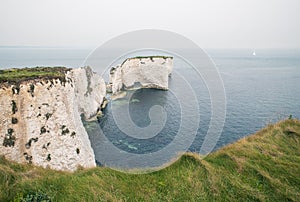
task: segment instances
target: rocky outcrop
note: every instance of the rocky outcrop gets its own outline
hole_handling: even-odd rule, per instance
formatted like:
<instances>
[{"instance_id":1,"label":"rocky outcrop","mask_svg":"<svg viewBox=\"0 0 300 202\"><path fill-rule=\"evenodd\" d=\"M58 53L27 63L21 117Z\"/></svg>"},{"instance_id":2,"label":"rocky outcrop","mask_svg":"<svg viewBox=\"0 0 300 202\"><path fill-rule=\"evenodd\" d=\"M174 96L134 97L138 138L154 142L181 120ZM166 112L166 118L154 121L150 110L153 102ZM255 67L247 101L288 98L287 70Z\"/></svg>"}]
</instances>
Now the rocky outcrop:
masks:
<instances>
[{"instance_id":1,"label":"rocky outcrop","mask_svg":"<svg viewBox=\"0 0 300 202\"><path fill-rule=\"evenodd\" d=\"M166 90L168 89L168 76L171 74L173 66L173 57L157 56L148 56L146 57L141 57L129 58L120 65L111 69L110 74L110 84L109 88L111 88L112 93L115 94L122 90L126 90L136 88L154 88Z\"/></svg>"},{"instance_id":2,"label":"rocky outcrop","mask_svg":"<svg viewBox=\"0 0 300 202\"><path fill-rule=\"evenodd\" d=\"M73 171L79 166L87 168L96 166L95 161L94 154L86 131L81 120L81 115L88 119L97 114L104 99L106 90L104 80L98 75L94 74L90 67L69 70L65 75L65 80L55 79L50 80L41 78L32 80L24 81L16 85L2 85L0 91L0 155L4 155L8 159L19 162L26 162L45 167L49 167L53 169Z\"/></svg>"}]
</instances>

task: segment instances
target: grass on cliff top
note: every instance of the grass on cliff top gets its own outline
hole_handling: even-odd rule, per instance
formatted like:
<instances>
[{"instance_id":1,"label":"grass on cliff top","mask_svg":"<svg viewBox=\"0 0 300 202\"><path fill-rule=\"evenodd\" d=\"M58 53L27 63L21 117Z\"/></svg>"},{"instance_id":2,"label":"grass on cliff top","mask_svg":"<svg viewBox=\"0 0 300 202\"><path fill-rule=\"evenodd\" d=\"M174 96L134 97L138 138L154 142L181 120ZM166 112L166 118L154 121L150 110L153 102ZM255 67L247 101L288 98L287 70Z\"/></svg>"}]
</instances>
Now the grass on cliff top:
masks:
<instances>
[{"instance_id":1,"label":"grass on cliff top","mask_svg":"<svg viewBox=\"0 0 300 202\"><path fill-rule=\"evenodd\" d=\"M174 58L171 56L165 56L157 55L154 55L150 56L137 56L130 58L127 59L136 59L151 58L161 58L165 59L170 58Z\"/></svg>"},{"instance_id":2,"label":"grass on cliff top","mask_svg":"<svg viewBox=\"0 0 300 202\"><path fill-rule=\"evenodd\" d=\"M28 165L22 165L10 162L0 157L0 201L20 200L26 198L30 201L49 197L53 201L300 201L300 120L290 119L268 126L257 133L225 147L201 159L199 155L190 153L183 155L179 160L169 167L153 173L136 175L122 173L106 168L97 168L85 170L80 170L74 173L59 172Z\"/></svg>"},{"instance_id":3,"label":"grass on cliff top","mask_svg":"<svg viewBox=\"0 0 300 202\"><path fill-rule=\"evenodd\" d=\"M152 55L150 56L137 56L125 59L122 63L121 66L128 60L135 59L143 59L152 58L150 59L155 58L164 58L162 59L172 58L173 60L173 57L172 56L168 56L156 55Z\"/></svg>"},{"instance_id":4,"label":"grass on cliff top","mask_svg":"<svg viewBox=\"0 0 300 202\"><path fill-rule=\"evenodd\" d=\"M0 83L6 82L13 83L21 83L19 82L35 79L45 78L48 79L58 79L56 78L63 80L65 79L65 73L70 69L63 67L34 67L32 68L19 68L21 69L16 68L10 69L0 70Z\"/></svg>"}]
</instances>

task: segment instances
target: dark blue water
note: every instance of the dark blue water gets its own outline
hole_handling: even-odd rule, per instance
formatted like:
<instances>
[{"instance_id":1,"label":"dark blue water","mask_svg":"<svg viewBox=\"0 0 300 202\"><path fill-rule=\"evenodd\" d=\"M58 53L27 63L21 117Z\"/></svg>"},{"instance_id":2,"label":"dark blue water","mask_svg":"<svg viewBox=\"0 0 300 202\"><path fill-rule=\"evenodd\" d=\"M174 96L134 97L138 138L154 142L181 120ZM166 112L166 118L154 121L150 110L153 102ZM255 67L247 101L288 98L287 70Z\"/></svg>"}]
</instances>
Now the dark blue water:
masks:
<instances>
[{"instance_id":1,"label":"dark blue water","mask_svg":"<svg viewBox=\"0 0 300 202\"><path fill-rule=\"evenodd\" d=\"M207 50L220 72L225 87L227 104L226 119L223 131L215 149L222 147L224 145L231 143L260 129L268 124L292 115L300 119L300 50L256 50L256 56L252 56L252 50ZM134 153L147 153L157 151L170 143L174 138L179 127L180 119L180 110L178 110L178 103L172 93L168 91L162 91L150 89L141 89L132 93L130 109L131 118L135 124L141 127L146 127L149 123L148 110L154 105L158 104L166 110L167 114L167 123L163 129L158 135L146 140L137 140L127 136L120 131L114 123L110 108L112 105L111 102L105 110L105 116L98 122L107 137L114 145L123 150ZM81 66L91 49L57 48L26 48L18 47L12 48L2 47L0 50L0 68L14 67L37 66L62 66L77 67ZM211 114L209 94L205 85L200 77L195 76L193 70L184 64L179 60L175 59L174 62L175 69L186 78L190 78L189 81L198 98L201 118L197 135L194 142L189 149L192 151L199 151L202 142L208 129ZM114 102L115 106L122 107L122 99ZM170 85L177 81L171 78ZM189 54L193 54L193 50L189 50Z\"/></svg>"},{"instance_id":2,"label":"dark blue water","mask_svg":"<svg viewBox=\"0 0 300 202\"><path fill-rule=\"evenodd\" d=\"M236 140L248 134L255 132L269 123L288 117L290 114L298 118L300 117L300 90L299 86L300 82L300 56L299 51L285 50L268 50L256 51L257 57L252 57L247 55L248 51L244 51L220 52L216 52L214 59L221 72L226 91L227 99L227 117L223 133L219 141L219 145L223 145Z\"/></svg>"}]
</instances>

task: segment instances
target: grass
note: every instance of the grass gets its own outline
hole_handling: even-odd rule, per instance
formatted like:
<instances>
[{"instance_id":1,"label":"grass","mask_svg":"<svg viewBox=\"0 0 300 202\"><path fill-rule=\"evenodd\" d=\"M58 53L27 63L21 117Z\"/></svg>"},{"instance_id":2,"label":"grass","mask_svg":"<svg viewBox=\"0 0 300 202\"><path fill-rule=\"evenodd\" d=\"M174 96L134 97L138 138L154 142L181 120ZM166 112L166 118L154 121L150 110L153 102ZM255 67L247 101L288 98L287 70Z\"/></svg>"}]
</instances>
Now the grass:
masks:
<instances>
[{"instance_id":1,"label":"grass","mask_svg":"<svg viewBox=\"0 0 300 202\"><path fill-rule=\"evenodd\" d=\"M165 56L157 55L154 55L150 56L137 56L129 58L128 58L122 62L121 66L127 61L133 59L145 59L150 58L152 60L154 58L161 58L165 59L169 58L173 59L173 57L171 56Z\"/></svg>"},{"instance_id":2,"label":"grass","mask_svg":"<svg viewBox=\"0 0 300 202\"><path fill-rule=\"evenodd\" d=\"M70 69L63 67L35 67L33 68L23 68L19 69L15 68L11 69L0 70L0 83L6 83L4 82L13 83L21 83L19 82L35 79L45 78L48 79L61 79L63 82L65 79L65 73Z\"/></svg>"},{"instance_id":3,"label":"grass","mask_svg":"<svg viewBox=\"0 0 300 202\"><path fill-rule=\"evenodd\" d=\"M74 173L60 172L27 165L15 164L0 157L0 201L20 200L26 198L48 197L55 201L299 201L300 195L300 120L290 119L268 126L255 134L242 139L215 152L208 155L202 160L198 154L190 153L185 154L176 162L167 168L153 173L136 175L123 173L106 168L101 167L85 170L79 170Z\"/></svg>"},{"instance_id":4,"label":"grass","mask_svg":"<svg viewBox=\"0 0 300 202\"><path fill-rule=\"evenodd\" d=\"M150 58L161 58L165 59L170 58L174 58L171 56L165 56L157 55L154 55L150 56L137 56L130 58L127 59L142 59L147 58L145 59Z\"/></svg>"}]
</instances>

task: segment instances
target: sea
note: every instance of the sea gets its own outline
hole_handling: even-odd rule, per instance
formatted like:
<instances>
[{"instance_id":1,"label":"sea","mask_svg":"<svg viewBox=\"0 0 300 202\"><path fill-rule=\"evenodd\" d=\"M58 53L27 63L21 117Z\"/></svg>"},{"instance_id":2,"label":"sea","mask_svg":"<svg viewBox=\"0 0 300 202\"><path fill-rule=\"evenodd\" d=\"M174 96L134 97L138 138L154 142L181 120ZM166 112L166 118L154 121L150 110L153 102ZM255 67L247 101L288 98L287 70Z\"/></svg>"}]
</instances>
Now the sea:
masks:
<instances>
[{"instance_id":1,"label":"sea","mask_svg":"<svg viewBox=\"0 0 300 202\"><path fill-rule=\"evenodd\" d=\"M253 49L204 49L208 56L212 60L224 86L226 111L222 128L213 145L213 151L254 133L267 125L291 117L300 119L300 50L280 49L256 49L253 55ZM105 135L105 139L121 151L134 154L145 154L154 153L172 144L181 126L183 110L179 104L185 100L179 100L175 92L152 89L129 90L126 96L120 99L111 100L105 109L103 117L93 124L85 124L91 140L99 166L105 163L101 155L103 146L99 143L103 138L98 135ZM0 49L0 69L43 66L63 66L75 68L80 67L86 64L86 58L93 52L93 48L69 47L2 47ZM186 138L193 139L186 142L184 138L180 141L188 143L187 151L199 152L210 127L212 114L212 104L209 90L205 81L201 76L195 76L195 71L189 63L178 57L174 56L174 70L188 82L197 100L198 106L192 105L187 105L186 111L196 111L199 115L199 121L193 117L187 118L188 122L198 124L194 135L186 134ZM147 128L151 123L151 110L152 106L159 106L164 112L161 116L163 124L162 128L149 138L138 138L130 136L128 130L120 128L115 119L119 109L129 108L128 127L132 127L132 123L141 128ZM162 55L153 51L131 54L115 60L113 64L121 63L125 58L140 55ZM170 75L169 82L170 90L178 84L178 77ZM197 57L192 50L186 50L186 53ZM189 97L182 95L188 104ZM91 67L97 72L97 67Z\"/></svg>"}]
</instances>

